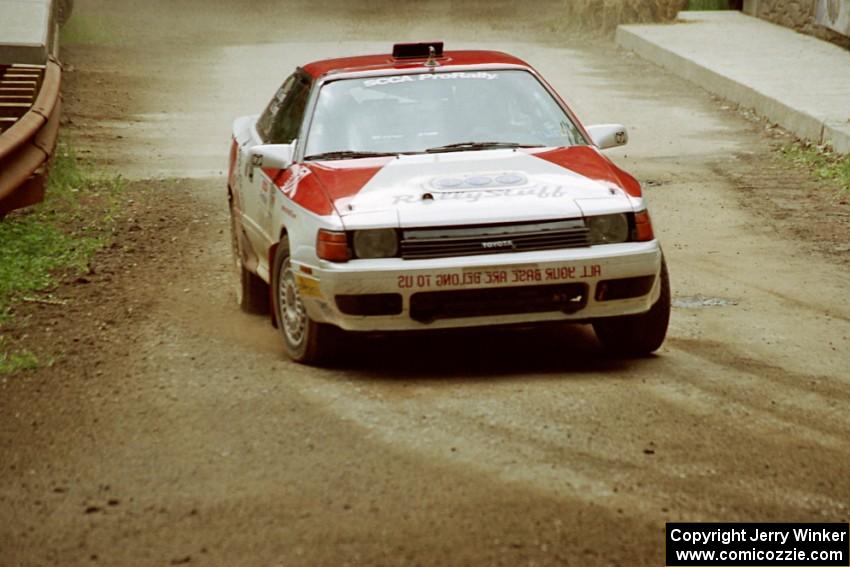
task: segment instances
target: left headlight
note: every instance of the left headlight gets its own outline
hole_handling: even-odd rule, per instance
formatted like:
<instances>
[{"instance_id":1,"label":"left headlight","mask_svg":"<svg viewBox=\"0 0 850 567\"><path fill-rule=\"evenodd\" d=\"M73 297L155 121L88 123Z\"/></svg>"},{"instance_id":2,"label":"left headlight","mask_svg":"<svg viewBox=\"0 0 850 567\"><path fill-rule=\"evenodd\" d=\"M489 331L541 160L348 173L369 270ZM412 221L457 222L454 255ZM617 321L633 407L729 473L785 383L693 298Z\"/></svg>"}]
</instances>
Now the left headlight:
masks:
<instances>
[{"instance_id":1,"label":"left headlight","mask_svg":"<svg viewBox=\"0 0 850 567\"><path fill-rule=\"evenodd\" d=\"M625 242L629 240L630 229L628 219L625 214L610 214L606 215L591 216L587 218L587 223L591 245L619 243Z\"/></svg>"},{"instance_id":2,"label":"left headlight","mask_svg":"<svg viewBox=\"0 0 850 567\"><path fill-rule=\"evenodd\" d=\"M359 258L384 258L397 256L398 252L398 241L397 234L395 229L370 229L366 230L359 230L354 232L352 242L355 255Z\"/></svg>"}]
</instances>

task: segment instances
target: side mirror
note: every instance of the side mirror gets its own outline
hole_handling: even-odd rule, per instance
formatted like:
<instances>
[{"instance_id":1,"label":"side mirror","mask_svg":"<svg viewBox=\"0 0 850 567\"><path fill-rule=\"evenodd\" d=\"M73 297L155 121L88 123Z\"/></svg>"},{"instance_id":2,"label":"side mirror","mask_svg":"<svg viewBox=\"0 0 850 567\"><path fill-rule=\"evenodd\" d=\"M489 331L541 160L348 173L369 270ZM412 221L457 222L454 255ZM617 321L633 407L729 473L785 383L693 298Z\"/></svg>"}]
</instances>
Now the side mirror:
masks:
<instances>
[{"instance_id":1,"label":"side mirror","mask_svg":"<svg viewBox=\"0 0 850 567\"><path fill-rule=\"evenodd\" d=\"M258 168L285 169L292 165L293 157L294 144L269 144L254 146L248 150L248 156L247 165L249 177L253 177L253 169Z\"/></svg>"},{"instance_id":2,"label":"side mirror","mask_svg":"<svg viewBox=\"0 0 850 567\"><path fill-rule=\"evenodd\" d=\"M628 134L626 129L623 125L617 124L604 124L602 125L595 125L587 127L586 129L594 144L601 149L606 149L625 145L628 141Z\"/></svg>"}]
</instances>

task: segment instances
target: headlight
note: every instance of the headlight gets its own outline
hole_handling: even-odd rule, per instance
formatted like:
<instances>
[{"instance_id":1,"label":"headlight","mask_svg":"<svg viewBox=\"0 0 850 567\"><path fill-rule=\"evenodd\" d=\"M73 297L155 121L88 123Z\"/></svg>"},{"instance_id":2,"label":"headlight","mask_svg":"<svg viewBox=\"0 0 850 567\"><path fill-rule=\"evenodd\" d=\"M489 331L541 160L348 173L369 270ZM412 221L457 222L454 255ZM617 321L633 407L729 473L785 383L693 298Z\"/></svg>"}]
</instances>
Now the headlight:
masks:
<instances>
[{"instance_id":1,"label":"headlight","mask_svg":"<svg viewBox=\"0 0 850 567\"><path fill-rule=\"evenodd\" d=\"M587 218L587 225L589 229L589 236L591 245L617 243L626 242L629 238L629 225L627 216L623 214L606 215L592 216Z\"/></svg>"},{"instance_id":2,"label":"headlight","mask_svg":"<svg viewBox=\"0 0 850 567\"><path fill-rule=\"evenodd\" d=\"M371 229L355 231L353 237L353 244L355 255L359 258L382 258L393 257L398 254L398 241L395 229Z\"/></svg>"}]
</instances>

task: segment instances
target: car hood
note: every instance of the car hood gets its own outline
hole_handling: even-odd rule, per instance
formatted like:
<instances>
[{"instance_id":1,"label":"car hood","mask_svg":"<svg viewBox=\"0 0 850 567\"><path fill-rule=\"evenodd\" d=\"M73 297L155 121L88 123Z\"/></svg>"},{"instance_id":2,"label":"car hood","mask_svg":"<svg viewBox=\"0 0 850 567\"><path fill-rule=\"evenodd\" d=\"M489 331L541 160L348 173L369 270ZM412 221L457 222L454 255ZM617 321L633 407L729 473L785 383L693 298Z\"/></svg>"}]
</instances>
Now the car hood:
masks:
<instances>
[{"instance_id":1,"label":"car hood","mask_svg":"<svg viewBox=\"0 0 850 567\"><path fill-rule=\"evenodd\" d=\"M556 150L495 150L414 155L368 160L351 160L311 164L311 169L347 228L430 226L492 223L554 219L632 210L632 198L641 196L636 182L616 167L594 148L581 146Z\"/></svg>"}]
</instances>

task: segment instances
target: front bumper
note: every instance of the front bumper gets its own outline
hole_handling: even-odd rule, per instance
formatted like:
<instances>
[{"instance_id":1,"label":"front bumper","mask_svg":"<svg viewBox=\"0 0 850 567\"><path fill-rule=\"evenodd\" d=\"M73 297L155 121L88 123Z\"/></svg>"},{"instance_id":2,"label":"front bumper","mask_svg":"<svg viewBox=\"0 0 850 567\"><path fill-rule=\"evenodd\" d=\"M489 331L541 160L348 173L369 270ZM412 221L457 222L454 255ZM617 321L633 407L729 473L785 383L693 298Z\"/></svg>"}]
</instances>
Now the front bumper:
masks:
<instances>
[{"instance_id":1,"label":"front bumper","mask_svg":"<svg viewBox=\"0 0 850 567\"><path fill-rule=\"evenodd\" d=\"M318 322L333 324L350 331L373 331L418 330L558 321L583 321L598 318L647 312L659 297L662 254L657 241L556 250L419 260L386 259L356 260L340 264L322 261L317 266L293 262L303 301L310 317Z\"/></svg>"}]
</instances>

